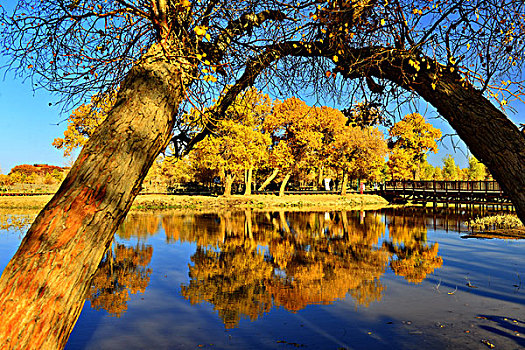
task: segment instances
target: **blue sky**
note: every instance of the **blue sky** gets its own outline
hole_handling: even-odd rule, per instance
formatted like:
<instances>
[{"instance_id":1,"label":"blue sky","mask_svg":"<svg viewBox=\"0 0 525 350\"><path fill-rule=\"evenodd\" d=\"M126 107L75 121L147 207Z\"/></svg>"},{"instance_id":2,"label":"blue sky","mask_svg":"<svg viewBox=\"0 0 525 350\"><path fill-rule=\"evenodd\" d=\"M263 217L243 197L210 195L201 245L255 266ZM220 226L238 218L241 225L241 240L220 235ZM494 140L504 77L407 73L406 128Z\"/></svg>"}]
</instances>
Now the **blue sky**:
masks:
<instances>
[{"instance_id":1,"label":"blue sky","mask_svg":"<svg viewBox=\"0 0 525 350\"><path fill-rule=\"evenodd\" d=\"M66 127L66 123L62 121L68 116L68 112L61 111L61 106L47 105L58 99L44 90L33 92L29 81L24 82L19 78L14 79L12 74L3 75L0 84L0 166L2 173L7 174L14 165L42 163L62 166L68 164L70 160L63 157L62 152L54 148L51 144L55 137L61 137ZM461 167L467 167L467 160L465 154L466 150L465 145L461 146L461 151L454 150L448 138L440 147L438 154L429 154L429 162L434 165L442 165L441 159L451 153ZM510 118L516 123L525 123L525 104L520 104L513 105L521 114L509 114ZM430 122L442 130L444 134L450 134L454 132L447 123L433 117ZM428 117L436 113L426 113ZM456 136L455 143L460 140Z\"/></svg>"},{"instance_id":2,"label":"blue sky","mask_svg":"<svg viewBox=\"0 0 525 350\"><path fill-rule=\"evenodd\" d=\"M14 165L25 164L45 163L55 165L65 165L68 160L64 158L62 152L54 148L51 144L54 138L62 136L67 123L56 124L67 117L67 113L62 114L59 106L49 106L48 103L57 100L44 90L33 92L29 81L22 83L21 79L14 80L11 74L3 75L0 84L0 170L6 175Z\"/></svg>"},{"instance_id":3,"label":"blue sky","mask_svg":"<svg viewBox=\"0 0 525 350\"><path fill-rule=\"evenodd\" d=\"M54 148L51 144L55 137L61 137L66 127L66 123L62 121L68 117L68 111L62 111L61 106L48 106L49 102L53 102L57 99L44 90L33 92L29 81L23 83L21 78L14 79L13 75L0 71L0 172L7 174L14 165L25 164L45 163L53 165L66 165L71 161L62 157L62 152ZM456 136L453 141L460 144L459 150L455 150L449 138L439 145L439 154L430 154L428 158L432 165L442 165L442 160L447 154L451 154L462 168L467 166L466 147ZM517 103L512 106L518 110L518 114L509 113L509 117L516 123L525 123L525 104ZM454 132L447 123L439 119L433 118L429 120L435 127L440 128L444 134L453 134ZM429 113L424 113L426 106L422 104L422 110L418 111L427 118L437 115L432 108L428 108ZM8 0L2 1L5 8L11 10L16 1ZM0 59L1 66L4 59Z\"/></svg>"}]
</instances>

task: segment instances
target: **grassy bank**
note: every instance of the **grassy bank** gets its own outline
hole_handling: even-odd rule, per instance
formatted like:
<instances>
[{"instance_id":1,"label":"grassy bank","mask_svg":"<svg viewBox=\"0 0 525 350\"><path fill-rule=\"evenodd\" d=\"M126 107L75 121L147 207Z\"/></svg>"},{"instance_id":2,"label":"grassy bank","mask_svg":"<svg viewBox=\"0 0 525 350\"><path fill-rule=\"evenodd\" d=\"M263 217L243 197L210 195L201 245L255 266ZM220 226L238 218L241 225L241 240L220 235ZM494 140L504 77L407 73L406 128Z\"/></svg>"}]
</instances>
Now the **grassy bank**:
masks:
<instances>
[{"instance_id":1,"label":"grassy bank","mask_svg":"<svg viewBox=\"0 0 525 350\"><path fill-rule=\"evenodd\" d=\"M283 197L279 197L274 195L253 195L249 196L239 195L235 195L230 197L192 196L183 196L149 195L138 196L133 205L132 209L167 209L171 208L182 209L206 210L211 209L237 209L254 208L267 209L290 208L313 208L327 210L350 208L359 208L365 206L385 206L389 203L380 196L372 195L351 194L346 196L332 195L288 195Z\"/></svg>"},{"instance_id":2,"label":"grassy bank","mask_svg":"<svg viewBox=\"0 0 525 350\"><path fill-rule=\"evenodd\" d=\"M349 194L345 196L335 195L289 195L282 197L271 195L253 195L249 196L237 195L226 197L171 195L139 195L133 203L132 210L157 209L181 209L204 210L236 209L257 208L261 209L298 208L315 208L321 210L334 210L368 207L384 207L389 203L380 196L372 195ZM43 196L18 196L0 197L0 210L30 209L35 210L42 209L51 198L50 194Z\"/></svg>"}]
</instances>

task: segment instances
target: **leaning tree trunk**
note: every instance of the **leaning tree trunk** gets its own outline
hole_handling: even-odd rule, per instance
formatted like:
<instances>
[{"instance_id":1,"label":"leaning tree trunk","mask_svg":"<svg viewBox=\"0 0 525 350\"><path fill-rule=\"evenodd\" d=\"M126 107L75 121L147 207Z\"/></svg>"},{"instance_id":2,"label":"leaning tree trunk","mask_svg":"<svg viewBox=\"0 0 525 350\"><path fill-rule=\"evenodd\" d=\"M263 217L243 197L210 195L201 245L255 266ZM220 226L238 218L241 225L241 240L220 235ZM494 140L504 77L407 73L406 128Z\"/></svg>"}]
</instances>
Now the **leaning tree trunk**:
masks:
<instances>
[{"instance_id":1,"label":"leaning tree trunk","mask_svg":"<svg viewBox=\"0 0 525 350\"><path fill-rule=\"evenodd\" d=\"M491 103L482 92L463 79L454 66L444 66L420 53L397 49L376 47L359 49L347 48L344 61L346 65L337 68L344 76L354 78L364 76L373 76L390 80L402 87L417 93L436 108L441 115L446 119L469 148L473 155L488 167L492 175L512 201L521 220L525 223L525 138L516 125ZM415 61L419 65L417 70L414 66Z\"/></svg>"},{"instance_id":2,"label":"leaning tree trunk","mask_svg":"<svg viewBox=\"0 0 525 350\"><path fill-rule=\"evenodd\" d=\"M250 167L247 171L245 185L245 190L244 195L251 195L252 193L251 189L252 185L253 167Z\"/></svg>"},{"instance_id":3,"label":"leaning tree trunk","mask_svg":"<svg viewBox=\"0 0 525 350\"><path fill-rule=\"evenodd\" d=\"M24 238L20 247L3 272L0 282L0 341L3 349L58 349L64 347L82 308L93 275L112 239L115 231L125 216L139 191L143 180L159 152L165 148L170 137L185 81L180 68L158 59L161 49L153 45L145 58L132 68L122 84L115 104L107 118L88 141L57 193L39 214Z\"/></svg>"},{"instance_id":4,"label":"leaning tree trunk","mask_svg":"<svg viewBox=\"0 0 525 350\"><path fill-rule=\"evenodd\" d=\"M341 191L341 195L343 196L347 194L348 175L345 171L343 174L343 178Z\"/></svg>"},{"instance_id":5,"label":"leaning tree trunk","mask_svg":"<svg viewBox=\"0 0 525 350\"><path fill-rule=\"evenodd\" d=\"M259 188L258 190L261 191L263 191L266 187L269 183L270 184L277 175L279 171L279 169L274 169L272 173L263 183Z\"/></svg>"},{"instance_id":6,"label":"leaning tree trunk","mask_svg":"<svg viewBox=\"0 0 525 350\"><path fill-rule=\"evenodd\" d=\"M290 172L286 174L282 182L280 187L279 194L280 197L284 196L285 190L287 183L291 176L291 174Z\"/></svg>"}]
</instances>

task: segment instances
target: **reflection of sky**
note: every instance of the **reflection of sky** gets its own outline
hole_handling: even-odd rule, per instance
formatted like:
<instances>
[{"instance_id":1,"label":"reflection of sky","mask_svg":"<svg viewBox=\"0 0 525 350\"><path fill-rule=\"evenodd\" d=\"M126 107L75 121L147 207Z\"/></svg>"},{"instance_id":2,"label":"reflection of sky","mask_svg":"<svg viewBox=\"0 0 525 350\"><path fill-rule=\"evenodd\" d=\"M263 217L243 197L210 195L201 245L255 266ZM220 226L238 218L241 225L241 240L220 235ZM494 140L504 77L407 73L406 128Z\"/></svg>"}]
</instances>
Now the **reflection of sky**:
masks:
<instances>
[{"instance_id":1,"label":"reflection of sky","mask_svg":"<svg viewBox=\"0 0 525 350\"><path fill-rule=\"evenodd\" d=\"M207 348L228 349L290 348L303 345L313 349L361 348L388 349L408 349L422 347L433 349L478 346L480 339L489 339L500 348L515 348L525 345L513 332L509 325L506 329L504 319L525 321L525 293L521 286L521 276L525 276L525 268L522 261L525 251L525 241L517 241L461 239L457 231L432 230L432 220L419 220L428 224L428 243L439 242L439 256L443 257L443 265L419 285L408 284L402 276L396 276L389 268L380 281L386 288L380 301L371 303L369 307L357 305L350 295L343 300L337 300L330 305L309 305L293 314L283 308L273 309L253 322L242 318L237 328L227 330L210 303L192 305L180 295L181 285L189 283L188 266L197 246L193 243L176 241L168 243L161 227L156 235L140 239L141 243L153 246L153 256L148 267L152 269L151 280L144 294L131 294L127 311L119 318L111 317L104 311L92 310L87 302L68 342L67 349L177 349L196 348L200 345ZM0 232L0 269L5 266L20 242L20 234ZM138 238L117 240L127 246L136 246ZM294 227L294 221L289 217L290 226ZM394 220L381 218L390 224ZM369 212L366 217L373 217L374 213Z\"/></svg>"}]
</instances>

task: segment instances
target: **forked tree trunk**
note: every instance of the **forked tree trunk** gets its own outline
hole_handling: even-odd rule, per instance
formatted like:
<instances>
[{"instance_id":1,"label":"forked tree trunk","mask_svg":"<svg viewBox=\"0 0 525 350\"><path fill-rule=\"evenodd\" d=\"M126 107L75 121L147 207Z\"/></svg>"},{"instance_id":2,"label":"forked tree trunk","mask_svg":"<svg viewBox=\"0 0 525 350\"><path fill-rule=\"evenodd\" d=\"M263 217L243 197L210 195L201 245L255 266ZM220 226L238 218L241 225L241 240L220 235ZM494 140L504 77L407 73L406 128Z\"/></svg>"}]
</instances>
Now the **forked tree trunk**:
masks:
<instances>
[{"instance_id":1,"label":"forked tree trunk","mask_svg":"<svg viewBox=\"0 0 525 350\"><path fill-rule=\"evenodd\" d=\"M88 141L57 193L39 214L25 236L20 247L5 269L0 280L0 343L3 349L59 349L64 347L83 306L86 294L94 274L119 225L125 216L139 191L143 180L159 152L165 148L170 137L179 103L182 98L183 78L180 69L154 57L160 50L154 46L148 52L151 56L133 67L123 82L115 104L107 118Z\"/></svg>"},{"instance_id":2,"label":"forked tree trunk","mask_svg":"<svg viewBox=\"0 0 525 350\"><path fill-rule=\"evenodd\" d=\"M232 187L234 180L235 176L230 173L227 173L225 176L225 187L223 195L226 196L231 196L232 192Z\"/></svg>"},{"instance_id":3,"label":"forked tree trunk","mask_svg":"<svg viewBox=\"0 0 525 350\"><path fill-rule=\"evenodd\" d=\"M348 175L346 172L345 172L343 175L343 179L342 183L341 194L343 196L347 194Z\"/></svg>"},{"instance_id":4,"label":"forked tree trunk","mask_svg":"<svg viewBox=\"0 0 525 350\"><path fill-rule=\"evenodd\" d=\"M280 197L284 196L285 192L285 190L287 183L289 180L291 176L291 174L290 172L286 174L282 182L280 187L279 194Z\"/></svg>"},{"instance_id":5,"label":"forked tree trunk","mask_svg":"<svg viewBox=\"0 0 525 350\"><path fill-rule=\"evenodd\" d=\"M248 169L247 169L245 185L245 190L244 195L251 195L252 193L251 189L252 185L253 168L252 167Z\"/></svg>"},{"instance_id":6,"label":"forked tree trunk","mask_svg":"<svg viewBox=\"0 0 525 350\"><path fill-rule=\"evenodd\" d=\"M279 173L279 169L274 169L272 173L263 183L259 188L258 190L261 191L263 191L266 187L269 183L270 184L277 175Z\"/></svg>"}]
</instances>

